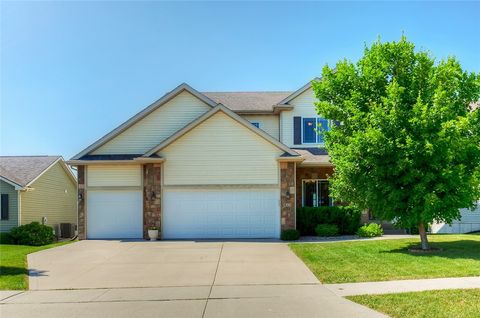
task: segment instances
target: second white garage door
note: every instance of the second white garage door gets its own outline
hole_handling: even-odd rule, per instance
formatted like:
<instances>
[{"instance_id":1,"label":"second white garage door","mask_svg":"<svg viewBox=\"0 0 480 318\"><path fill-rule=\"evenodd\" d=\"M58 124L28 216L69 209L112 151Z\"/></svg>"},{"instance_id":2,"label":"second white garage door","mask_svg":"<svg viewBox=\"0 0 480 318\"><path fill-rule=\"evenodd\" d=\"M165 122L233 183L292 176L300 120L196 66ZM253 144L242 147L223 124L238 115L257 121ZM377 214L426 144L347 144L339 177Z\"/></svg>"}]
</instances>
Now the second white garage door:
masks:
<instances>
[{"instance_id":1,"label":"second white garage door","mask_svg":"<svg viewBox=\"0 0 480 318\"><path fill-rule=\"evenodd\" d=\"M123 191L117 190L115 191L89 191L87 194L87 238L93 239L133 238L137 239L142 238L143 234L142 191Z\"/></svg>"},{"instance_id":2,"label":"second white garage door","mask_svg":"<svg viewBox=\"0 0 480 318\"><path fill-rule=\"evenodd\" d=\"M219 189L206 190L188 189L165 189L163 195L163 238L168 239L197 238L278 238L280 233L280 216L279 189L229 189L225 190Z\"/></svg>"}]
</instances>

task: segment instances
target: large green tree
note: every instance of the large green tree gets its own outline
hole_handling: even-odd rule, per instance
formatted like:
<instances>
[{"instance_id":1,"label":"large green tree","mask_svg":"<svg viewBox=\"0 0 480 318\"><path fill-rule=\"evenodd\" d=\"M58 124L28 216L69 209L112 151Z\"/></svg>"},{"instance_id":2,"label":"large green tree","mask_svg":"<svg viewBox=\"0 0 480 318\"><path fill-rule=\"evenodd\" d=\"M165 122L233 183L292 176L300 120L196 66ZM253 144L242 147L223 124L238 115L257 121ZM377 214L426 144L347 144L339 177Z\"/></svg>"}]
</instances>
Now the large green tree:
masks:
<instances>
[{"instance_id":1,"label":"large green tree","mask_svg":"<svg viewBox=\"0 0 480 318\"><path fill-rule=\"evenodd\" d=\"M326 134L326 147L336 168L332 180L332 194L363 209L369 209L380 218L393 221L403 227L418 226L423 249L429 249L426 231L427 225L433 221L450 223L460 217L459 208L473 208L476 200L480 199L480 111L474 103L480 99L480 74L470 73L464 70L456 59L452 57L436 62L427 51L415 50L414 44L403 37L399 41L383 43L379 40L365 48L363 57L355 64L345 60L339 61L334 68L324 66L321 79L313 82L313 89L319 101L316 105L319 115L341 123Z\"/></svg>"}]
</instances>

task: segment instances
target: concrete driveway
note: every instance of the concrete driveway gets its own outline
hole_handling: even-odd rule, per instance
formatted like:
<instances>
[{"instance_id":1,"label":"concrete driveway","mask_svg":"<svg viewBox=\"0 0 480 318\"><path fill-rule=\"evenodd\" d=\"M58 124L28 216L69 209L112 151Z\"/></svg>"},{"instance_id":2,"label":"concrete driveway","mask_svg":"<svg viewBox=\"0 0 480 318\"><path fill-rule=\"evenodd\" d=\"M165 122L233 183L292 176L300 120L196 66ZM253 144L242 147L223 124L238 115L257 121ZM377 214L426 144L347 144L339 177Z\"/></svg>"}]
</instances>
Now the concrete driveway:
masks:
<instances>
[{"instance_id":1,"label":"concrete driveway","mask_svg":"<svg viewBox=\"0 0 480 318\"><path fill-rule=\"evenodd\" d=\"M144 315L166 317L383 317L376 312L341 298L322 286L304 264L291 252L286 244L273 242L164 242L83 241L31 254L28 258L30 272L30 291L9 297L1 301L0 312L2 317L118 317L132 317Z\"/></svg>"}]
</instances>

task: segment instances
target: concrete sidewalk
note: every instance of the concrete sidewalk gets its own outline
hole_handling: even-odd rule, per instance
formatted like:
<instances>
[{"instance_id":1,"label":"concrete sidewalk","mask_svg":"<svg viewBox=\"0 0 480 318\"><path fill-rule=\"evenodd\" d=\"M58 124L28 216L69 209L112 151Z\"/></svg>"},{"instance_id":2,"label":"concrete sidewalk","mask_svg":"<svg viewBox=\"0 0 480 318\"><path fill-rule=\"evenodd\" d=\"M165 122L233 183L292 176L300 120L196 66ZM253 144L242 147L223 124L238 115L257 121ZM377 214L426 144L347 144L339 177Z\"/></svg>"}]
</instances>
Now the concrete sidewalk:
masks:
<instances>
[{"instance_id":1,"label":"concrete sidewalk","mask_svg":"<svg viewBox=\"0 0 480 318\"><path fill-rule=\"evenodd\" d=\"M337 296L320 285L264 285L260 286L218 286L188 287L132 288L106 289L29 291L12 296L0 302L0 317L5 318L14 317L18 318L29 317L47 318L66 317L139 317L143 316L180 317L203 317L207 318L226 317L260 317L264 318L285 317L362 317L385 318L386 316Z\"/></svg>"},{"instance_id":2,"label":"concrete sidewalk","mask_svg":"<svg viewBox=\"0 0 480 318\"><path fill-rule=\"evenodd\" d=\"M423 291L432 290L455 289L463 289L480 288L480 277L461 277L457 278L445 278L427 279L407 280L372 282L333 284L326 284L322 285L337 295L344 297L345 296L350 296L368 294L384 294Z\"/></svg>"}]
</instances>

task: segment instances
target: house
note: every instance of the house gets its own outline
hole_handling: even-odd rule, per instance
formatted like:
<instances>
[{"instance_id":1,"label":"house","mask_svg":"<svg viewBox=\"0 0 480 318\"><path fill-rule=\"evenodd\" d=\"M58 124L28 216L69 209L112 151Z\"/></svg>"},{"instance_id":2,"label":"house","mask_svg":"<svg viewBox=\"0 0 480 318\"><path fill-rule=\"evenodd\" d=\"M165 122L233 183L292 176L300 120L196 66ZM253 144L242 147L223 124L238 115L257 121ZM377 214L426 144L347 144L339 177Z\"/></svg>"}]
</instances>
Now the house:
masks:
<instances>
[{"instance_id":1,"label":"house","mask_svg":"<svg viewBox=\"0 0 480 318\"><path fill-rule=\"evenodd\" d=\"M76 179L62 157L58 156L0 156L0 182L1 204L0 232L7 232L14 227L33 222L38 222L53 226L62 223L77 224L77 186Z\"/></svg>"},{"instance_id":2,"label":"house","mask_svg":"<svg viewBox=\"0 0 480 318\"><path fill-rule=\"evenodd\" d=\"M200 92L186 84L181 84L73 157L67 162L78 169L78 226L80 239L113 238L145 238L148 227L160 227L162 239L212 238L279 238L281 230L296 228L296 208L303 206L321 206L334 204L329 193L328 177L334 169L322 147L324 135L316 133L316 128L331 129L328 121L317 116L314 106L315 99L310 82L294 92Z\"/></svg>"},{"instance_id":3,"label":"house","mask_svg":"<svg viewBox=\"0 0 480 318\"><path fill-rule=\"evenodd\" d=\"M431 228L432 233L451 233L449 234L458 233L466 233L480 231L480 202L477 202L477 206L475 210L463 209L460 210L461 218L458 220L453 221L451 225L444 223L432 223Z\"/></svg>"}]
</instances>

